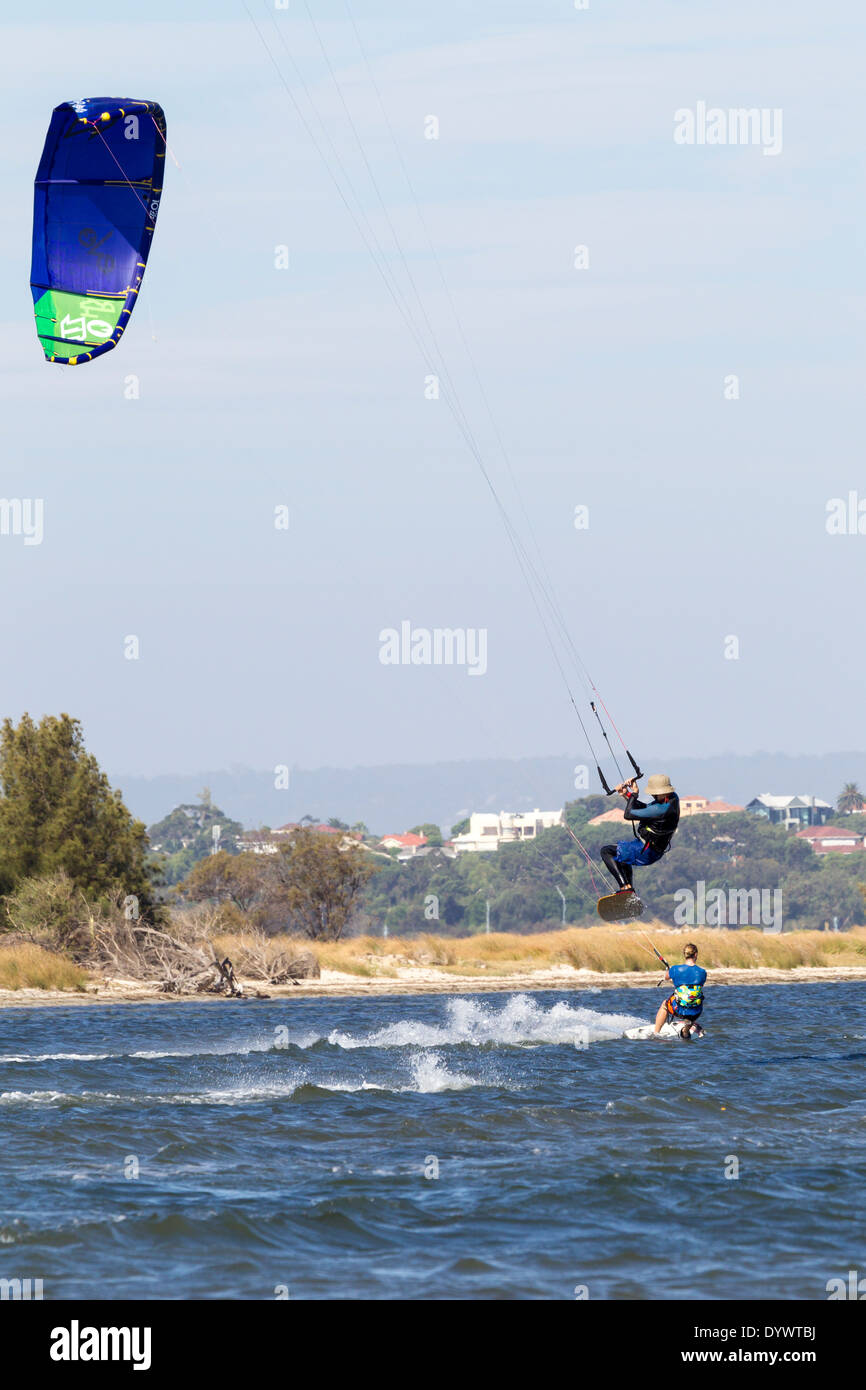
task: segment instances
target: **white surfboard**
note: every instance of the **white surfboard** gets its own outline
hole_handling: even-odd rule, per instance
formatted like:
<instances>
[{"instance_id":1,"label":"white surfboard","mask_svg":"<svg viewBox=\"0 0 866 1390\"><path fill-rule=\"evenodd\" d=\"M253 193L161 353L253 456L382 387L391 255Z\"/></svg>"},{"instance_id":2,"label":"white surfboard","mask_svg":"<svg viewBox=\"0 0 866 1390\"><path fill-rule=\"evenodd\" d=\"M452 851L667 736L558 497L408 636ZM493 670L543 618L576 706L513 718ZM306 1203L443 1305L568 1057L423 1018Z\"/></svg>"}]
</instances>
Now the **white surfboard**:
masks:
<instances>
[{"instance_id":1,"label":"white surfboard","mask_svg":"<svg viewBox=\"0 0 866 1390\"><path fill-rule=\"evenodd\" d=\"M680 1038L682 1023L673 1023L666 1020L658 1034L655 1034L653 1023L626 1030L624 1036L632 1040L641 1040L656 1037L663 1039ZM690 1037L698 1037L702 1034L692 1033Z\"/></svg>"}]
</instances>

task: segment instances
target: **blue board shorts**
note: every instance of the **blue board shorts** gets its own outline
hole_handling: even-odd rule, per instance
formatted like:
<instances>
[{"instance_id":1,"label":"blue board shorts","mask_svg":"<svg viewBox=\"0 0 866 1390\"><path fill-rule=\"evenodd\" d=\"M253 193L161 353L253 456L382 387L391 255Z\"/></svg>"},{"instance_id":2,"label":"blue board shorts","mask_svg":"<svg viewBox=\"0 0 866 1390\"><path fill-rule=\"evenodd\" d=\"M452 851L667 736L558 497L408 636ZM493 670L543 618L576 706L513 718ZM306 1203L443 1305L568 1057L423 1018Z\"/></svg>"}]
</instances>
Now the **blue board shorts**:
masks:
<instances>
[{"instance_id":1,"label":"blue board shorts","mask_svg":"<svg viewBox=\"0 0 866 1390\"><path fill-rule=\"evenodd\" d=\"M653 864L663 857L662 853L650 846L640 839L634 837L617 843L615 857L617 862L634 866L648 866Z\"/></svg>"}]
</instances>

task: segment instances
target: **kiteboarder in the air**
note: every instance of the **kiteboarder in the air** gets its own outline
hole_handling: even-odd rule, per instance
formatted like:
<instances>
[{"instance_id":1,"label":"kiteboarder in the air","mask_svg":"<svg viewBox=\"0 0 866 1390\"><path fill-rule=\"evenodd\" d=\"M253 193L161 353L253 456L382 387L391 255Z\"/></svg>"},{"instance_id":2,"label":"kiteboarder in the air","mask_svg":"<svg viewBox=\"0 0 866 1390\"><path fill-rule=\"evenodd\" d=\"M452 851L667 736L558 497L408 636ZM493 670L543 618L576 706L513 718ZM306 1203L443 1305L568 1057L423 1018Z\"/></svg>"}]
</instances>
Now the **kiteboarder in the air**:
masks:
<instances>
[{"instance_id":1,"label":"kiteboarder in the air","mask_svg":"<svg viewBox=\"0 0 866 1390\"><path fill-rule=\"evenodd\" d=\"M667 775L656 774L647 778L646 791L653 799L648 805L638 799L637 779L626 780L615 788L625 799L624 819L632 823L633 838L601 847L601 857L617 884L619 893L633 893L632 873L635 866L648 866L657 862L669 848L678 824L680 812L679 798Z\"/></svg>"}]
</instances>

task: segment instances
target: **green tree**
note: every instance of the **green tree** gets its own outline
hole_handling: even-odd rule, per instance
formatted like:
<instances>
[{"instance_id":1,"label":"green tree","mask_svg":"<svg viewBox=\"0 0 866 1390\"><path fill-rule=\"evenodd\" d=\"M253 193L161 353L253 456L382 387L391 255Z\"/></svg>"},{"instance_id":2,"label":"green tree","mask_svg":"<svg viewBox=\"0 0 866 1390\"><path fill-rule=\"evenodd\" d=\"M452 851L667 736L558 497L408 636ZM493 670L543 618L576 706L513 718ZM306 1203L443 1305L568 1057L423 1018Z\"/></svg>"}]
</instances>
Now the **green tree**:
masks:
<instances>
[{"instance_id":1,"label":"green tree","mask_svg":"<svg viewBox=\"0 0 866 1390\"><path fill-rule=\"evenodd\" d=\"M830 853L819 857L818 871L810 874L793 873L787 876L783 882L783 915L786 926L801 928L821 929L825 923L837 918L841 928L845 929L864 921L864 906L858 882L864 870L864 856L859 854L846 854Z\"/></svg>"},{"instance_id":2,"label":"green tree","mask_svg":"<svg viewBox=\"0 0 866 1390\"><path fill-rule=\"evenodd\" d=\"M424 823L411 828L409 832L426 837L428 844L431 846L437 847L442 845L442 836L440 827L432 823Z\"/></svg>"},{"instance_id":3,"label":"green tree","mask_svg":"<svg viewBox=\"0 0 866 1390\"><path fill-rule=\"evenodd\" d=\"M232 903L241 913L248 913L266 897L268 889L268 865L265 856L245 853L235 855L221 851L198 860L178 889L178 895L192 902L214 901Z\"/></svg>"},{"instance_id":4,"label":"green tree","mask_svg":"<svg viewBox=\"0 0 866 1390\"><path fill-rule=\"evenodd\" d=\"M277 900L284 904L292 928L313 939L335 941L340 939L357 905L361 890L376 871L367 854L355 847L341 848L335 837L325 836L308 829L298 829L270 860L269 867L275 882Z\"/></svg>"},{"instance_id":5,"label":"green tree","mask_svg":"<svg viewBox=\"0 0 866 1390\"><path fill-rule=\"evenodd\" d=\"M176 891L186 901L229 904L252 925L267 932L293 932L322 940L339 940L357 907L361 890L376 870L367 853L355 847L342 848L336 838L300 827L274 855L217 853L199 861Z\"/></svg>"},{"instance_id":6,"label":"green tree","mask_svg":"<svg viewBox=\"0 0 866 1390\"><path fill-rule=\"evenodd\" d=\"M153 871L148 862L145 824L134 819L124 804L120 792L112 789L94 757L86 751L80 722L65 714L45 717L37 724L25 713L17 727L7 718L0 733L0 891L8 893L27 878L64 871L78 889L90 897L112 896L119 892L137 896L142 912L152 906Z\"/></svg>"},{"instance_id":7,"label":"green tree","mask_svg":"<svg viewBox=\"0 0 866 1390\"><path fill-rule=\"evenodd\" d=\"M578 835L591 819L613 809L622 809L623 802L600 794L591 794L581 799L566 803L564 809L566 822ZM608 825L608 834L612 826Z\"/></svg>"},{"instance_id":8,"label":"green tree","mask_svg":"<svg viewBox=\"0 0 866 1390\"><path fill-rule=\"evenodd\" d=\"M194 864L213 853L215 845L220 851L237 852L239 838L243 832L242 824L231 819L212 801L209 789L205 788L199 795L196 802L179 805L160 821L149 827L148 836L152 849L162 856L159 866L163 885L177 884L185 878ZM213 833L215 827L219 827L221 834L215 843Z\"/></svg>"},{"instance_id":9,"label":"green tree","mask_svg":"<svg viewBox=\"0 0 866 1390\"><path fill-rule=\"evenodd\" d=\"M860 792L857 784L848 782L844 787L837 799L837 809L839 813L845 815L860 812L866 808L866 800Z\"/></svg>"}]
</instances>

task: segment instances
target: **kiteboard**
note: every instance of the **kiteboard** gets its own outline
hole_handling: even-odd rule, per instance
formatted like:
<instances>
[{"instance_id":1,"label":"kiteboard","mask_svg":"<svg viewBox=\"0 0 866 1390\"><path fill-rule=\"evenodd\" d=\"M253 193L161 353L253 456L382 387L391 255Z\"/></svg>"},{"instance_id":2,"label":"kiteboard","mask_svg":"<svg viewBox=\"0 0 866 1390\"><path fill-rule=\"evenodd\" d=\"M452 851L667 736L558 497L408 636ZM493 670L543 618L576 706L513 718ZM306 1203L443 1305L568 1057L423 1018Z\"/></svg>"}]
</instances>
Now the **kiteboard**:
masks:
<instances>
[{"instance_id":1,"label":"kiteboard","mask_svg":"<svg viewBox=\"0 0 866 1390\"><path fill-rule=\"evenodd\" d=\"M683 1022L682 1020L672 1021L668 1020L663 1024L659 1033L655 1034L653 1024L648 1024L626 1030L624 1036L632 1040L641 1040L656 1037L664 1039L680 1038ZM690 1037L701 1037L702 1033L691 1032Z\"/></svg>"},{"instance_id":2,"label":"kiteboard","mask_svg":"<svg viewBox=\"0 0 866 1390\"><path fill-rule=\"evenodd\" d=\"M634 920L640 917L645 910L645 905L635 892L619 892L601 897L598 901L597 907L598 915L604 922L618 922Z\"/></svg>"}]
</instances>

